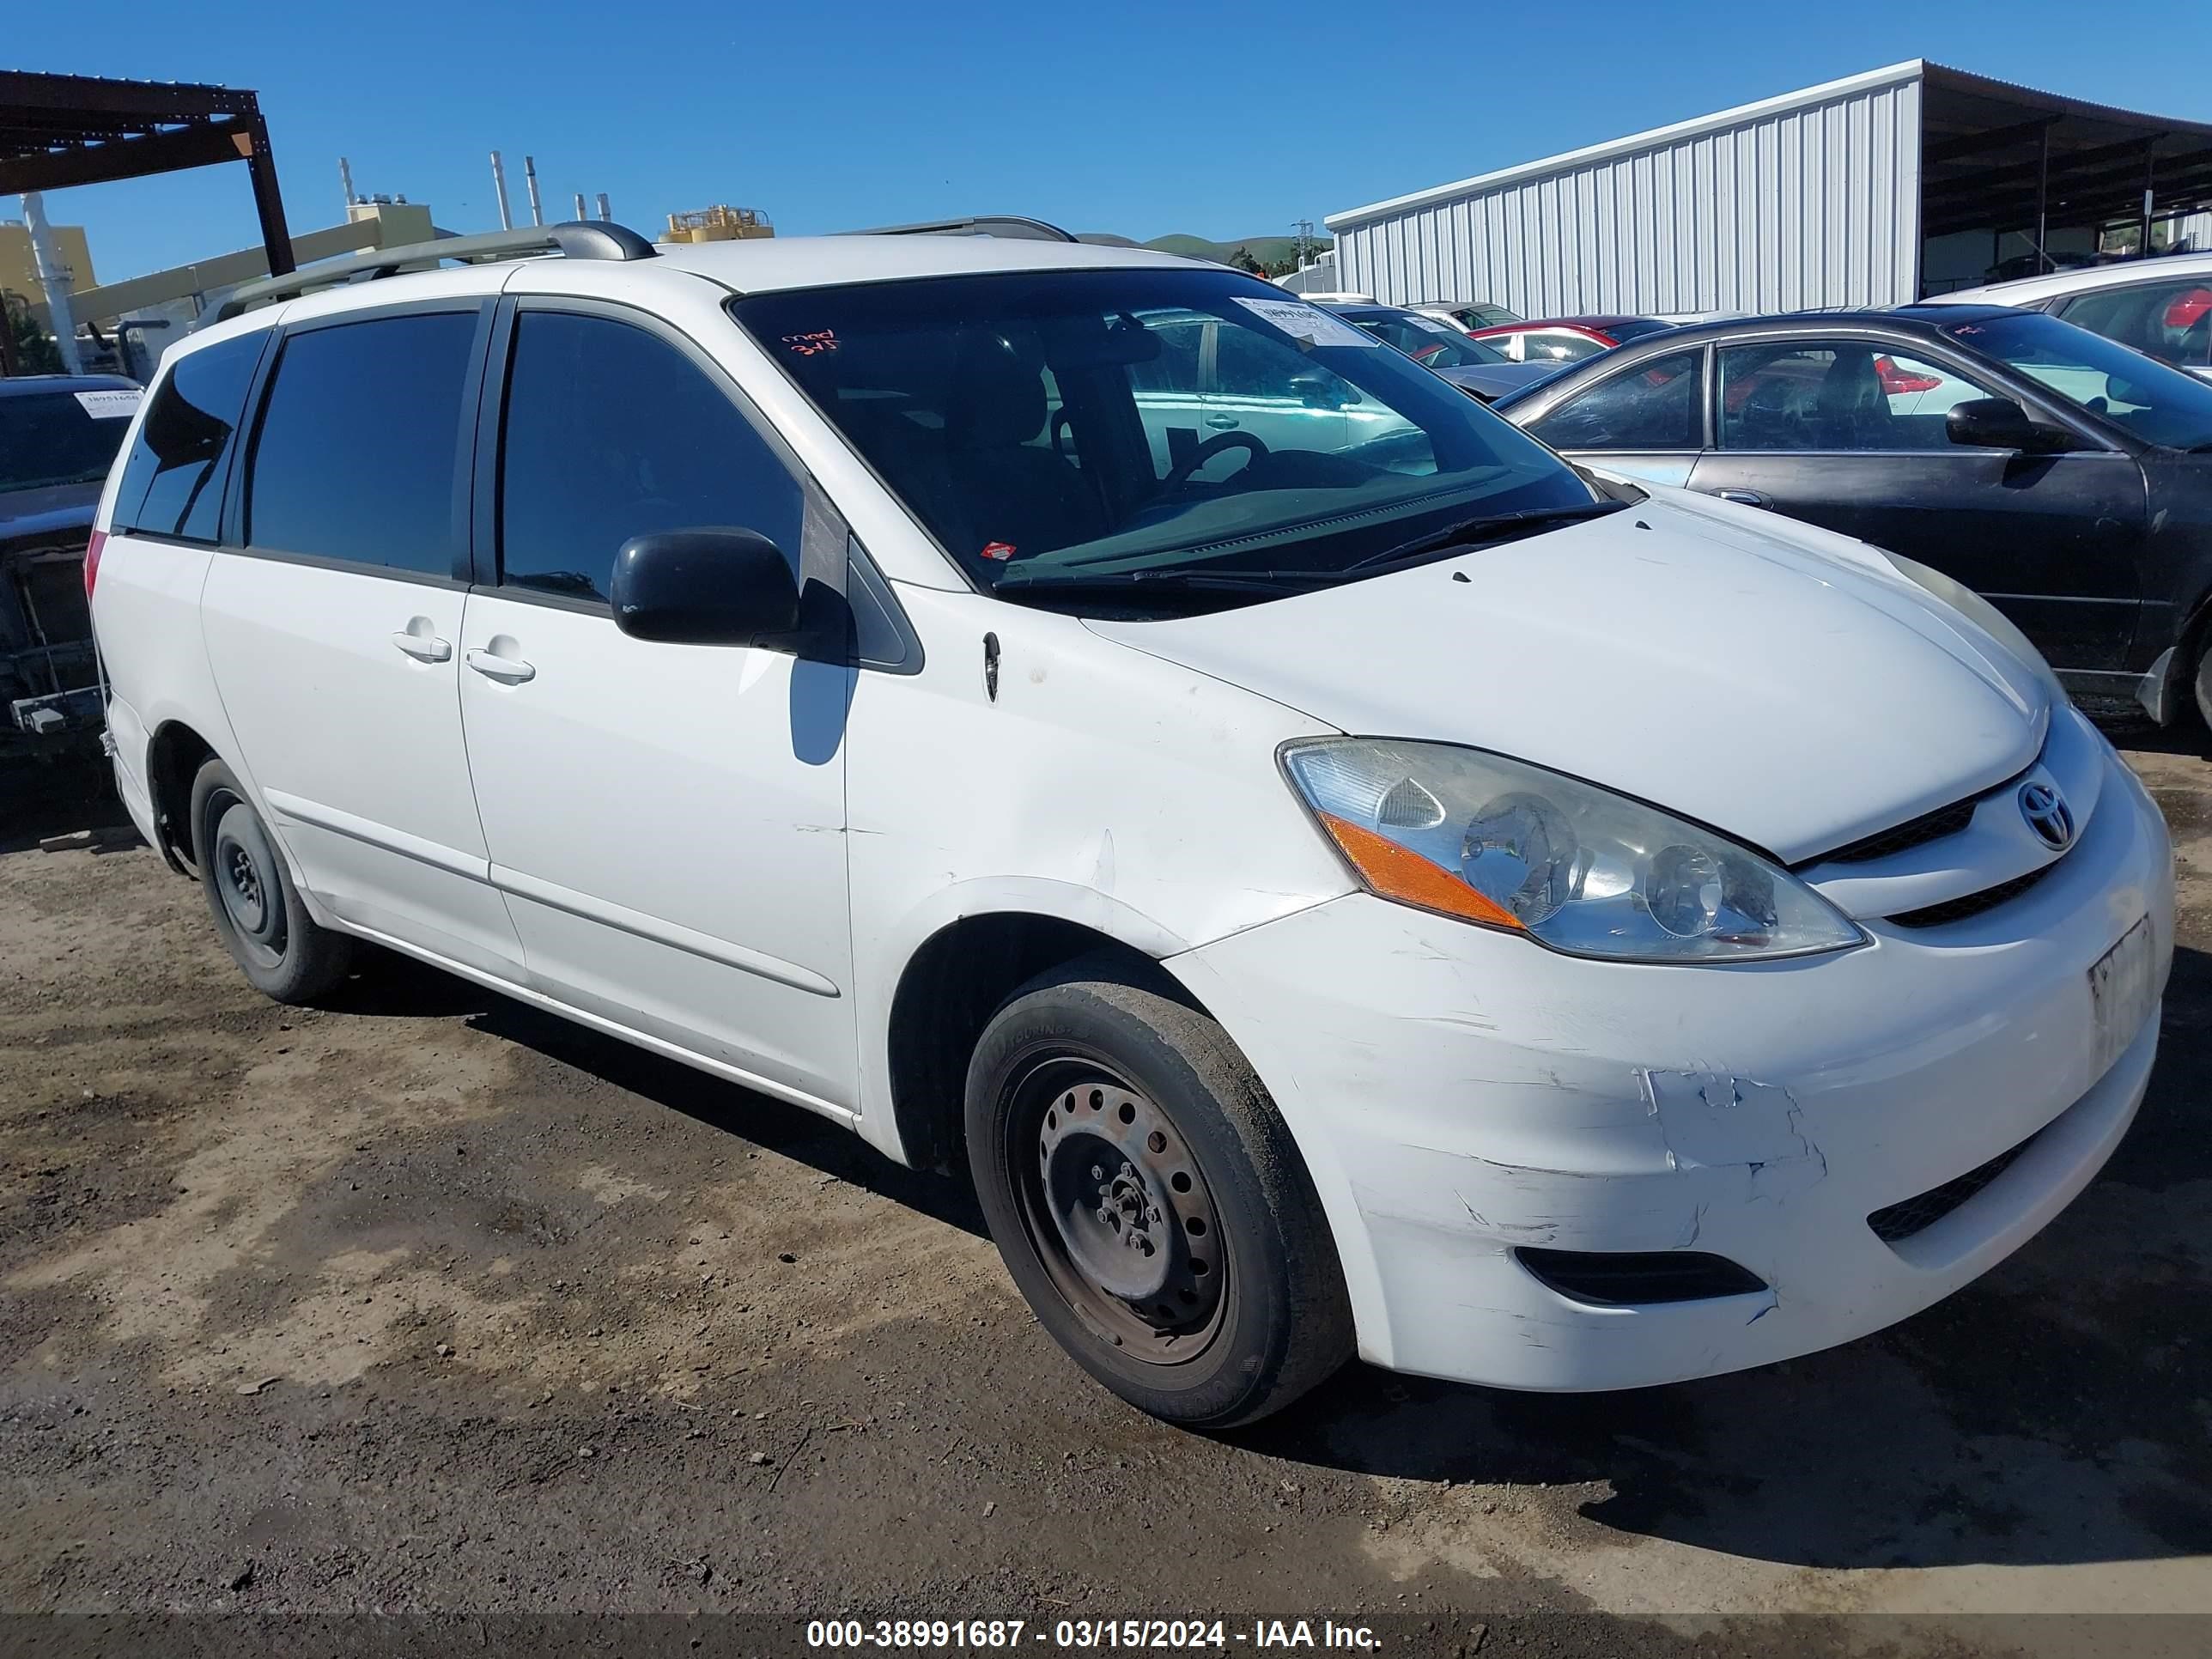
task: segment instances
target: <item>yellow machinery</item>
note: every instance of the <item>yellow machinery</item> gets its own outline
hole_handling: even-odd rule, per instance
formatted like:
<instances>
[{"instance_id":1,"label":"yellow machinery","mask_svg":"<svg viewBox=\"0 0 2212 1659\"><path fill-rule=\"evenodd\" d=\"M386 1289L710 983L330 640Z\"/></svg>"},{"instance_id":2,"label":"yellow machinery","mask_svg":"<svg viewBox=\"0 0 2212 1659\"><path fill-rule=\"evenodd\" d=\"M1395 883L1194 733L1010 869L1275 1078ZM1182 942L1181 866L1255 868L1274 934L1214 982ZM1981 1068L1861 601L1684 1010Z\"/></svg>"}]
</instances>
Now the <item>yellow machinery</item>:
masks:
<instances>
[{"instance_id":1,"label":"yellow machinery","mask_svg":"<svg viewBox=\"0 0 2212 1659\"><path fill-rule=\"evenodd\" d=\"M757 210L719 205L698 210L668 215L668 228L662 240L671 243L701 243L772 237L775 230L765 215Z\"/></svg>"}]
</instances>

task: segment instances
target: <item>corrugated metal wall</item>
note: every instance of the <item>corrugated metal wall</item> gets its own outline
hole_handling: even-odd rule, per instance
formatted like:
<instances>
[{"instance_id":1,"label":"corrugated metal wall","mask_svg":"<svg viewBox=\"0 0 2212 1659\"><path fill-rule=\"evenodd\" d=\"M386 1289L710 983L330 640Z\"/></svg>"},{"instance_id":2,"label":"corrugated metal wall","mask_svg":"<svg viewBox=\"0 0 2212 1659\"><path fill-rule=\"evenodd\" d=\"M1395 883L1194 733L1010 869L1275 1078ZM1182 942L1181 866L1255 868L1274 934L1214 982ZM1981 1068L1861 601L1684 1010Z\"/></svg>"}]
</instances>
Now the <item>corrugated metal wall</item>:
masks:
<instances>
[{"instance_id":1,"label":"corrugated metal wall","mask_svg":"<svg viewBox=\"0 0 2212 1659\"><path fill-rule=\"evenodd\" d=\"M1782 311L1812 307L1899 303L1915 297L1919 222L1920 81L1914 78L1846 94L1654 145L1361 221L1356 214L1332 219L1343 286L1395 303L1454 298L1500 302L1526 315Z\"/></svg>"}]
</instances>

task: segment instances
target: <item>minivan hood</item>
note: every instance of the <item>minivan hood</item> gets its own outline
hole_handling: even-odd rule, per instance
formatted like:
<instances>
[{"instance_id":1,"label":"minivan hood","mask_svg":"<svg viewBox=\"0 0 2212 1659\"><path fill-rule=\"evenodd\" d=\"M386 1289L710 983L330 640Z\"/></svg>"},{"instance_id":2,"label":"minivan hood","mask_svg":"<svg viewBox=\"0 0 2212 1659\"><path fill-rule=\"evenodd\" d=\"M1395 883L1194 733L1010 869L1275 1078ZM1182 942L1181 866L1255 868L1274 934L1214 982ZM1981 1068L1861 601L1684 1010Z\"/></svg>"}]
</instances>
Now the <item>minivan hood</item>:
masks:
<instances>
[{"instance_id":1,"label":"minivan hood","mask_svg":"<svg viewBox=\"0 0 2212 1659\"><path fill-rule=\"evenodd\" d=\"M1159 621L1089 621L1102 636L1249 690L1352 734L1447 741L1500 752L1652 801L1793 863L1990 787L2033 763L2051 714L2047 680L1858 544L1743 509L1653 497L1604 518L1364 580L1205 616Z\"/></svg>"}]
</instances>

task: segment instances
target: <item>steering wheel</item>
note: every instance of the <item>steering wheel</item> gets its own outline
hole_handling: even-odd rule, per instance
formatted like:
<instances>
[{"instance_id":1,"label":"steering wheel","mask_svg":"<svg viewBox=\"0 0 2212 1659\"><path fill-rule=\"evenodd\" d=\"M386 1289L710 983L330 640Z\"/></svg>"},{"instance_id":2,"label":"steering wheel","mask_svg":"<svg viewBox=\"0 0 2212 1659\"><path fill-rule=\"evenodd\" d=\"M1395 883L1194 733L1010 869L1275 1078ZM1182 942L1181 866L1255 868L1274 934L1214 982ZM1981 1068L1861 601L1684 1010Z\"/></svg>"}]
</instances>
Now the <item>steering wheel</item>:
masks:
<instances>
[{"instance_id":1,"label":"steering wheel","mask_svg":"<svg viewBox=\"0 0 2212 1659\"><path fill-rule=\"evenodd\" d=\"M1194 473L1227 449L1242 447L1249 453L1246 469L1270 454L1267 446L1254 434L1239 430L1225 430L1205 441L1171 469L1162 483L1163 490L1178 489L1188 483Z\"/></svg>"}]
</instances>

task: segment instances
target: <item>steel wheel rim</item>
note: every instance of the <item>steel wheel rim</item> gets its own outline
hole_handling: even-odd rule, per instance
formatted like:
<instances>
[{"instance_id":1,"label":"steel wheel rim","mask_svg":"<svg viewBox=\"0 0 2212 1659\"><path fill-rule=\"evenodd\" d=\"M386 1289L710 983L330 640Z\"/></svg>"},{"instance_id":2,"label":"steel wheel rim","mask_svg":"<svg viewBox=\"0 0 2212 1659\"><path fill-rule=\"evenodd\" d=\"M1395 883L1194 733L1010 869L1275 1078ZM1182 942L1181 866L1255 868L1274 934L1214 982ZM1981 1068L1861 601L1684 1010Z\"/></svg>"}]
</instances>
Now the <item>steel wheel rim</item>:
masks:
<instances>
[{"instance_id":1,"label":"steel wheel rim","mask_svg":"<svg viewBox=\"0 0 2212 1659\"><path fill-rule=\"evenodd\" d=\"M286 936L283 900L272 853L243 803L227 794L210 802L209 814L214 823L210 873L222 909L243 949L261 966L272 968L281 964Z\"/></svg>"},{"instance_id":2,"label":"steel wheel rim","mask_svg":"<svg viewBox=\"0 0 2212 1659\"><path fill-rule=\"evenodd\" d=\"M1206 1352L1224 1327L1231 1287L1221 1248L1218 1210L1195 1153L1164 1111L1145 1093L1095 1060L1066 1054L1031 1065L1014 1085L1015 1110L1009 1115L1009 1158L1024 1230L1048 1277L1085 1323L1115 1352L1146 1364L1169 1366L1188 1364Z\"/></svg>"}]
</instances>

